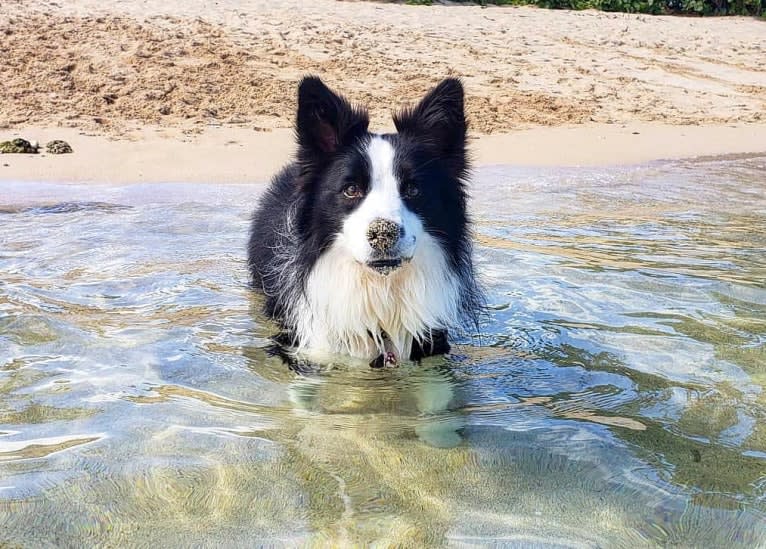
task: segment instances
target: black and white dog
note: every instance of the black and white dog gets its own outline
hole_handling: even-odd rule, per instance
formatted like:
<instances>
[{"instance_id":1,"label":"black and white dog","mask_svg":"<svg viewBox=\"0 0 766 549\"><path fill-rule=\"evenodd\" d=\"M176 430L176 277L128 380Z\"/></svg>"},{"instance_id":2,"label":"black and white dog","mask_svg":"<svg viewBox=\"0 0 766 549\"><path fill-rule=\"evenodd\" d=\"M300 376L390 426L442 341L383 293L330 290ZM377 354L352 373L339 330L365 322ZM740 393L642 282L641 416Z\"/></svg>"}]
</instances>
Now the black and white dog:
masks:
<instances>
[{"instance_id":1,"label":"black and white dog","mask_svg":"<svg viewBox=\"0 0 766 549\"><path fill-rule=\"evenodd\" d=\"M317 77L306 77L299 85L296 129L298 148L296 161L285 167L273 180L253 217L248 262L254 286L265 295L265 311L283 327L286 343L313 360L323 361L334 354L369 359L372 367L449 351L446 330L475 323L482 297L475 280L465 184L468 169L463 89L458 79L445 79L414 108L404 110L393 117L398 134L368 133L368 114L334 93Z\"/></svg>"}]
</instances>

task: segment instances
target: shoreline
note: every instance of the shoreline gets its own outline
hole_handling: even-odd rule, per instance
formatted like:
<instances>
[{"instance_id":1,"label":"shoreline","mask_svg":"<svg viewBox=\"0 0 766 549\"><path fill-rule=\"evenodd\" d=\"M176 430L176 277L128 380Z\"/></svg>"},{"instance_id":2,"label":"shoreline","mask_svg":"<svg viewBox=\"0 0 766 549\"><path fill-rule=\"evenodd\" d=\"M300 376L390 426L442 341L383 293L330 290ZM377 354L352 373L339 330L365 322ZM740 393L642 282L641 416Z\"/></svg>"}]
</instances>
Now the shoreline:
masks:
<instances>
[{"instance_id":1,"label":"shoreline","mask_svg":"<svg viewBox=\"0 0 766 549\"><path fill-rule=\"evenodd\" d=\"M295 148L292 130L279 128L268 131L257 131L251 128L212 127L197 135L185 135L178 129L145 127L129 139L88 134L75 128L28 128L0 131L0 141L17 137L39 141L42 146L51 139L64 139L74 148L74 154L52 155L43 152L36 155L0 154L0 182L28 182L78 184L190 183L229 184L266 182L291 159ZM766 124L744 124L681 126L652 123L628 123L624 124L588 124L575 126L534 128L489 135L476 135L468 143L475 166L500 165L535 167L613 166L640 164L654 161L747 154L766 154Z\"/></svg>"}]
</instances>

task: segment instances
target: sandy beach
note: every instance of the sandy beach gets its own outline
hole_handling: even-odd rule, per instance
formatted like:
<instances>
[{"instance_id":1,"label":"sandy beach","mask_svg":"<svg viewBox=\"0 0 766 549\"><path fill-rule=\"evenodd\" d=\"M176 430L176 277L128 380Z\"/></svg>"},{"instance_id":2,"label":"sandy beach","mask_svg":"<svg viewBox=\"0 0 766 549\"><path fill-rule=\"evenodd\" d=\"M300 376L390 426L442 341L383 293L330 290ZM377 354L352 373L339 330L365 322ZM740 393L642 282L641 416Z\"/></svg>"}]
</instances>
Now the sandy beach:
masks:
<instances>
[{"instance_id":1,"label":"sandy beach","mask_svg":"<svg viewBox=\"0 0 766 549\"><path fill-rule=\"evenodd\" d=\"M766 152L766 22L744 17L709 18L663 17L609 13L551 11L528 7L418 6L382 3L314 1L310 3L220 0L213 6L200 0L121 2L114 0L78 0L71 2L7 0L0 5L0 78L4 89L0 109L0 141L18 136L43 143L51 139L66 139L76 151L70 155L0 155L0 179L108 183L159 181L247 182L266 180L291 154L295 85L303 74L318 74L353 101L370 105L373 129L391 129L390 111L416 99L445 75L459 76L465 81L474 157L478 164L577 165L637 163L653 159Z\"/></svg>"}]
</instances>

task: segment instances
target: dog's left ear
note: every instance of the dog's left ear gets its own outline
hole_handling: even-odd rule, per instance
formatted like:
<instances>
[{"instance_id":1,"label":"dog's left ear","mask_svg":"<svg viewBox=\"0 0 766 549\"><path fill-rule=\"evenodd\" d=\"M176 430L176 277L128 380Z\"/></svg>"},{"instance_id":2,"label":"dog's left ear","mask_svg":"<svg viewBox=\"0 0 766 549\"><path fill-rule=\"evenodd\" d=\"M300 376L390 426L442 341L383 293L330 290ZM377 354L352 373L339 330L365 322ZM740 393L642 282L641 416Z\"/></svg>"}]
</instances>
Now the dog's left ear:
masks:
<instances>
[{"instance_id":1,"label":"dog's left ear","mask_svg":"<svg viewBox=\"0 0 766 549\"><path fill-rule=\"evenodd\" d=\"M447 78L427 94L415 108L405 109L394 115L394 122L399 134L410 135L431 146L445 162L453 177L460 178L465 177L468 167L465 148L467 127L464 110L464 96L463 87L459 79Z\"/></svg>"},{"instance_id":2,"label":"dog's left ear","mask_svg":"<svg viewBox=\"0 0 766 549\"><path fill-rule=\"evenodd\" d=\"M369 121L366 111L353 108L347 100L331 91L318 77L306 77L301 81L298 91L298 108L296 124L296 130L299 148L299 160L305 164L315 165L325 163L341 148L349 145L356 139L366 133Z\"/></svg>"}]
</instances>

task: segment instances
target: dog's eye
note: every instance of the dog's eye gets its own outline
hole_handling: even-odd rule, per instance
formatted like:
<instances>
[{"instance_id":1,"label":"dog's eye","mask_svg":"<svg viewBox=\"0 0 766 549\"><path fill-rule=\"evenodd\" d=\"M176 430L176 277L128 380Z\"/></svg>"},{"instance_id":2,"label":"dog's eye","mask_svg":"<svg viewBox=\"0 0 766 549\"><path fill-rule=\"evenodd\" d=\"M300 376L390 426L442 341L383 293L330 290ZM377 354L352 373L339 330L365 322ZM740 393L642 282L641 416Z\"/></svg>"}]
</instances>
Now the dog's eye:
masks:
<instances>
[{"instance_id":1,"label":"dog's eye","mask_svg":"<svg viewBox=\"0 0 766 549\"><path fill-rule=\"evenodd\" d=\"M409 198L413 198L419 195L420 191L416 185L412 183L407 183L404 188L404 193L405 197Z\"/></svg>"},{"instance_id":2,"label":"dog's eye","mask_svg":"<svg viewBox=\"0 0 766 549\"><path fill-rule=\"evenodd\" d=\"M347 184L343 189L343 193L345 197L350 199L361 198L363 195L363 191L358 185L354 184Z\"/></svg>"}]
</instances>

